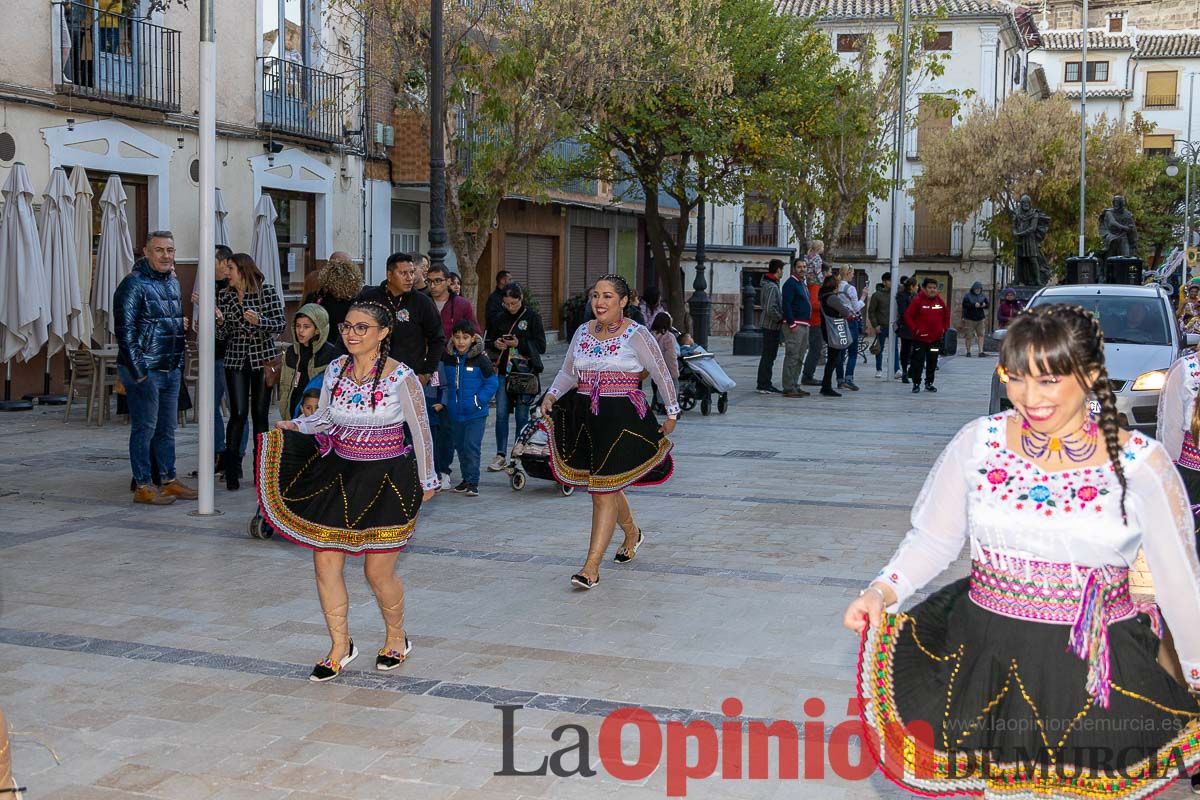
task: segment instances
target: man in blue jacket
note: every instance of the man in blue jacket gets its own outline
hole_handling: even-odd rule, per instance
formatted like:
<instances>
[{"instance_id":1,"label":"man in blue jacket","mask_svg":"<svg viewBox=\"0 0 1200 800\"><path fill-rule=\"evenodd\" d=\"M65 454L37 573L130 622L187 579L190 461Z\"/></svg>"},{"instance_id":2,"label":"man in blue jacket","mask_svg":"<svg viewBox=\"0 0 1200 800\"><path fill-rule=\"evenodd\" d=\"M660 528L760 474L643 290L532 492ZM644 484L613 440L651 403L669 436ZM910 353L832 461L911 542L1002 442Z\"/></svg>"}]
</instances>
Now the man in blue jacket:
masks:
<instances>
[{"instance_id":1,"label":"man in blue jacket","mask_svg":"<svg viewBox=\"0 0 1200 800\"><path fill-rule=\"evenodd\" d=\"M491 362L485 353L483 339L476 334L473 321L462 319L454 324L448 348L439 367L438 401L433 408L439 412L444 411L454 449L458 454L463 481L452 490L473 497L477 496L480 473L480 456L490 401L499 388L499 379Z\"/></svg>"},{"instance_id":2,"label":"man in blue jacket","mask_svg":"<svg viewBox=\"0 0 1200 800\"><path fill-rule=\"evenodd\" d=\"M800 384L803 362L808 349L812 305L806 281L806 260L798 257L793 263L791 274L782 287L783 324L782 331L785 348L785 357L783 369L783 397L798 398L811 394L800 388Z\"/></svg>"},{"instance_id":3,"label":"man in blue jacket","mask_svg":"<svg viewBox=\"0 0 1200 800\"><path fill-rule=\"evenodd\" d=\"M118 347L118 374L125 389L130 418L130 460L136 486L134 502L152 505L167 505L179 499L195 499L198 492L177 480L175 461L175 434L181 378L186 349L180 286L174 274L175 250L172 232L156 231L149 233L143 256L119 285L114 296L114 320ZM161 481L161 489L155 489L151 466L152 450Z\"/></svg>"}]
</instances>

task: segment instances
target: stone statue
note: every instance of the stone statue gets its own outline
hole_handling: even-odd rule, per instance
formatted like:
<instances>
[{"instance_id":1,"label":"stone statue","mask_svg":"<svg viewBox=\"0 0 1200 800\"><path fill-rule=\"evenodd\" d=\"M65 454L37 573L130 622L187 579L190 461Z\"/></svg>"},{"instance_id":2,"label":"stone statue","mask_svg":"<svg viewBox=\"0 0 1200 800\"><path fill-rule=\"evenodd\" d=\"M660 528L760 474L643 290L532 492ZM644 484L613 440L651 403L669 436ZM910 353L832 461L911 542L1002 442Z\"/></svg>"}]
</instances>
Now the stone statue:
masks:
<instances>
[{"instance_id":1,"label":"stone statue","mask_svg":"<svg viewBox=\"0 0 1200 800\"><path fill-rule=\"evenodd\" d=\"M1049 278L1049 268L1041 251L1041 243L1048 233L1050 218L1034 207L1031 198L1024 194L1019 201L1019 208L1012 213L1015 256L1015 284L1023 286L1044 286Z\"/></svg>"},{"instance_id":2,"label":"stone statue","mask_svg":"<svg viewBox=\"0 0 1200 800\"><path fill-rule=\"evenodd\" d=\"M1124 196L1113 196L1113 205L1102 212L1099 222L1099 227L1104 245L1104 258L1136 256L1137 233L1133 216L1126 207Z\"/></svg>"}]
</instances>

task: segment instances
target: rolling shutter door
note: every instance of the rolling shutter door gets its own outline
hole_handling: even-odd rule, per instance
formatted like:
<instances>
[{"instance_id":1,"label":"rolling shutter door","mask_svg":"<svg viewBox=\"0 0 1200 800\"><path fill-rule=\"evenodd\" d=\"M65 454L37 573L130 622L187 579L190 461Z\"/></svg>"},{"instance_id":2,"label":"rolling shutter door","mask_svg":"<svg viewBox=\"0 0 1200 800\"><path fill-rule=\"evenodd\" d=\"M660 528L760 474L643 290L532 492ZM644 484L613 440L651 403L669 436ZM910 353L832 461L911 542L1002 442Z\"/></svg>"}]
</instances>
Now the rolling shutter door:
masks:
<instances>
[{"instance_id":1,"label":"rolling shutter door","mask_svg":"<svg viewBox=\"0 0 1200 800\"><path fill-rule=\"evenodd\" d=\"M527 282L531 292L538 302L540 313L545 329L551 330L554 307L553 287L554 237L528 236Z\"/></svg>"},{"instance_id":2,"label":"rolling shutter door","mask_svg":"<svg viewBox=\"0 0 1200 800\"><path fill-rule=\"evenodd\" d=\"M572 297L582 294L586 290L587 282L586 276L587 268L587 228L572 225L570 236L569 258L568 296Z\"/></svg>"},{"instance_id":3,"label":"rolling shutter door","mask_svg":"<svg viewBox=\"0 0 1200 800\"><path fill-rule=\"evenodd\" d=\"M588 266L587 279L589 286L608 273L609 263L609 251L610 235L608 229L596 228L588 228L587 247Z\"/></svg>"},{"instance_id":4,"label":"rolling shutter door","mask_svg":"<svg viewBox=\"0 0 1200 800\"><path fill-rule=\"evenodd\" d=\"M573 296L582 294L600 278L608 272L609 262L609 246L610 234L608 229L572 226L570 242L568 295Z\"/></svg>"}]
</instances>

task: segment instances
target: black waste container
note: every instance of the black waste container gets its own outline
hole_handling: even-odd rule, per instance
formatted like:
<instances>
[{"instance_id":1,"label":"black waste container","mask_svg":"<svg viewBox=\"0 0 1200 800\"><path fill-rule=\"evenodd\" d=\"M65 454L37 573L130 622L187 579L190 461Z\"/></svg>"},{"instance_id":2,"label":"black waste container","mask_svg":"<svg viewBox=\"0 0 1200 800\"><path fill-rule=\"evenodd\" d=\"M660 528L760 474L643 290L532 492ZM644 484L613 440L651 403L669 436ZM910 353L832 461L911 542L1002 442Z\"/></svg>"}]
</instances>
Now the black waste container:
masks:
<instances>
[{"instance_id":1,"label":"black waste container","mask_svg":"<svg viewBox=\"0 0 1200 800\"><path fill-rule=\"evenodd\" d=\"M1072 284L1087 284L1102 283L1103 279L1100 273L1098 260L1091 256L1076 256L1066 259L1066 278L1065 283Z\"/></svg>"},{"instance_id":2,"label":"black waste container","mask_svg":"<svg viewBox=\"0 0 1200 800\"><path fill-rule=\"evenodd\" d=\"M1108 283L1127 285L1140 285L1142 281L1142 271L1143 263L1142 259L1135 257L1108 257L1105 262L1105 270Z\"/></svg>"}]
</instances>

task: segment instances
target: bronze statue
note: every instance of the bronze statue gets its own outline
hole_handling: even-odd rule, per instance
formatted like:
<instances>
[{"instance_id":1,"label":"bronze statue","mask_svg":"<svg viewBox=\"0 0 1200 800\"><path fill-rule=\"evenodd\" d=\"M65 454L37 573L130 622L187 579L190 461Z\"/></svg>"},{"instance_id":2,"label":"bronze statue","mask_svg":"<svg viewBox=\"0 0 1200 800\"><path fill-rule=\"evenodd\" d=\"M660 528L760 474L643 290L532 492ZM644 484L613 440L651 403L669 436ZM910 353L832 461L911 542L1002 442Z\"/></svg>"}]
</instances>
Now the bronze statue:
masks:
<instances>
[{"instance_id":1,"label":"bronze statue","mask_svg":"<svg viewBox=\"0 0 1200 800\"><path fill-rule=\"evenodd\" d=\"M1048 233L1050 218L1034 207L1031 198L1024 194L1020 199L1018 208L1012 214L1015 257L1015 284L1023 286L1043 286L1049 281L1049 267L1041 251L1041 243Z\"/></svg>"},{"instance_id":2,"label":"bronze statue","mask_svg":"<svg viewBox=\"0 0 1200 800\"><path fill-rule=\"evenodd\" d=\"M1113 196L1113 205L1102 212L1099 222L1099 227L1104 245L1104 258L1135 256L1137 235L1133 214L1126 208L1124 196Z\"/></svg>"}]
</instances>

